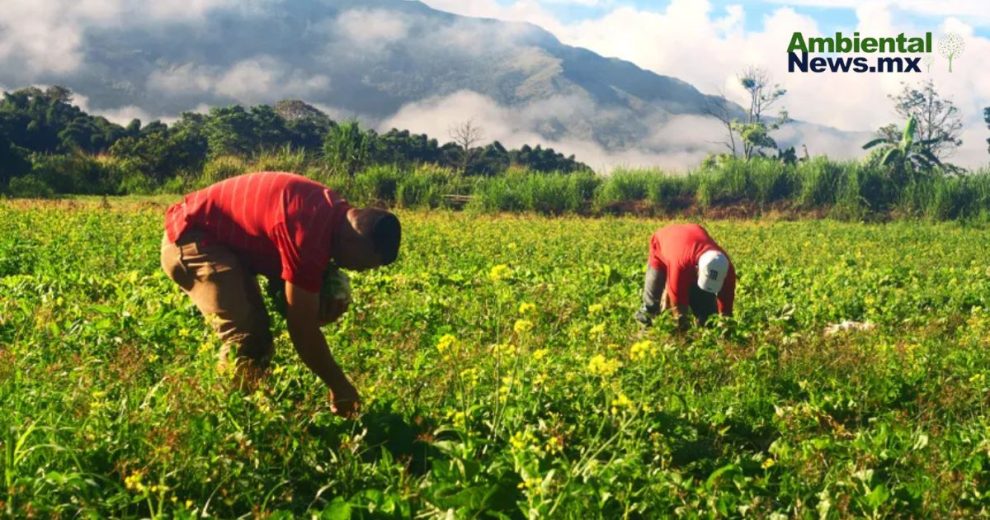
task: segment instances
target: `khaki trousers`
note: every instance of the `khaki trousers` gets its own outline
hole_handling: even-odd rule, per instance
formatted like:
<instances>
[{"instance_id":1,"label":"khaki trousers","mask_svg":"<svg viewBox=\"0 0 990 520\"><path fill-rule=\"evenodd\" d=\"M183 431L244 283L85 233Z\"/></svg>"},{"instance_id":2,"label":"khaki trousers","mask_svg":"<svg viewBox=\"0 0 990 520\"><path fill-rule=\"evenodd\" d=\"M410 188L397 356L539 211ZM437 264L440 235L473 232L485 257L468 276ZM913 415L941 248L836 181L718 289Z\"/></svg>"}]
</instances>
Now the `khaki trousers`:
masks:
<instances>
[{"instance_id":1,"label":"khaki trousers","mask_svg":"<svg viewBox=\"0 0 990 520\"><path fill-rule=\"evenodd\" d=\"M164 235L161 246L161 265L166 274L182 288L217 333L223 344L219 357L221 370L228 367L231 354L235 355L237 366L262 371L269 365L274 351L269 319L255 274L249 270L233 251L195 229L187 229L174 244Z\"/></svg>"}]
</instances>

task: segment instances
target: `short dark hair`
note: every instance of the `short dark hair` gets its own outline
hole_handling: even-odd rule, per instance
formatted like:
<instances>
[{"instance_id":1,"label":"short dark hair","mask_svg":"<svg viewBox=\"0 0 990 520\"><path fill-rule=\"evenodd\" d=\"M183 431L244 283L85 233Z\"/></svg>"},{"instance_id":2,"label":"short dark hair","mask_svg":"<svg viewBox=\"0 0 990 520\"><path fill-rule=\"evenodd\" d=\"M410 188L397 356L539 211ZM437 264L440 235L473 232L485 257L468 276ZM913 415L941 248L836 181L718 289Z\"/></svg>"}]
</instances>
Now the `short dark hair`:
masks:
<instances>
[{"instance_id":1,"label":"short dark hair","mask_svg":"<svg viewBox=\"0 0 990 520\"><path fill-rule=\"evenodd\" d=\"M371 236L375 253L381 258L383 265L388 265L394 262L397 257L401 240L401 226L397 217L393 213L383 212L373 225Z\"/></svg>"}]
</instances>

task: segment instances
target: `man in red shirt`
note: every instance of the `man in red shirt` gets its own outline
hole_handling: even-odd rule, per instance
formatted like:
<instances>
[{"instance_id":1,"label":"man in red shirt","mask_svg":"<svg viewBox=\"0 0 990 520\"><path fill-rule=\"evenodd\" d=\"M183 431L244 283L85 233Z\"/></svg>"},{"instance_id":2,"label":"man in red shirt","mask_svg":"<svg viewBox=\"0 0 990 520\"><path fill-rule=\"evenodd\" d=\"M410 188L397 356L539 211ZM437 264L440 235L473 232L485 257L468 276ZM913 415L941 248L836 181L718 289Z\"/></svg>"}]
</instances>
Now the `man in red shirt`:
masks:
<instances>
[{"instance_id":1,"label":"man in red shirt","mask_svg":"<svg viewBox=\"0 0 990 520\"><path fill-rule=\"evenodd\" d=\"M703 325L711 314L731 315L733 310L736 280L735 270L726 253L710 236L704 228L695 224L666 225L651 236L649 259L644 283L643 304L635 316L636 320L645 325L650 325L654 316L667 309L671 309L677 319L680 329L686 329L690 323L687 316L689 310L693 312L699 324Z\"/></svg>"},{"instance_id":2,"label":"man in red shirt","mask_svg":"<svg viewBox=\"0 0 990 520\"><path fill-rule=\"evenodd\" d=\"M284 280L287 327L294 346L303 363L330 387L333 412L345 417L356 413L359 395L333 357L319 327L338 318L346 310L347 300L321 301L321 287L326 273L333 266L353 270L364 270L390 264L397 258L401 235L399 220L386 210L354 208L327 187L299 175L281 172L262 172L233 177L191 194L167 210L160 262L168 276L179 285L211 323L224 344L220 362L224 369L231 349L235 351L237 373L254 377L266 369L274 352L269 320L257 279L257 273L274 280Z\"/></svg>"}]
</instances>

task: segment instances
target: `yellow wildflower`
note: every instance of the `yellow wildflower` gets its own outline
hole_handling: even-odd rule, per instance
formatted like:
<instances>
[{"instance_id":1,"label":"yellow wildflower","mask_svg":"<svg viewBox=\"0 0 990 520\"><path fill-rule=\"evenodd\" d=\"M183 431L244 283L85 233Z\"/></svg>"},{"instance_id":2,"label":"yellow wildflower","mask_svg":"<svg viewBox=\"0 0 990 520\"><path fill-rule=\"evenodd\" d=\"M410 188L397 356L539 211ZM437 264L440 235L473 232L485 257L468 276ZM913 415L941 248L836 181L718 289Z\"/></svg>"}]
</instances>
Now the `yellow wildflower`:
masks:
<instances>
[{"instance_id":1,"label":"yellow wildflower","mask_svg":"<svg viewBox=\"0 0 990 520\"><path fill-rule=\"evenodd\" d=\"M473 386L477 384L479 380L479 369L472 367L463 370L460 375L463 380L468 384Z\"/></svg>"},{"instance_id":2,"label":"yellow wildflower","mask_svg":"<svg viewBox=\"0 0 990 520\"><path fill-rule=\"evenodd\" d=\"M523 334L533 329L534 325L532 321L523 319L520 319L515 322L513 329L516 334Z\"/></svg>"},{"instance_id":3,"label":"yellow wildflower","mask_svg":"<svg viewBox=\"0 0 990 520\"><path fill-rule=\"evenodd\" d=\"M510 443L513 448L517 450L524 450L533 445L536 440L532 433L528 430L523 432L517 432L512 435L510 439Z\"/></svg>"},{"instance_id":4,"label":"yellow wildflower","mask_svg":"<svg viewBox=\"0 0 990 520\"><path fill-rule=\"evenodd\" d=\"M466 414L462 411L449 411L446 415L448 419L451 419L453 424L457 427L463 428L466 424Z\"/></svg>"},{"instance_id":5,"label":"yellow wildflower","mask_svg":"<svg viewBox=\"0 0 990 520\"><path fill-rule=\"evenodd\" d=\"M499 264L492 267L489 273L489 277L492 282L498 282L511 277L512 273L511 269L507 265L503 264Z\"/></svg>"},{"instance_id":6,"label":"yellow wildflower","mask_svg":"<svg viewBox=\"0 0 990 520\"><path fill-rule=\"evenodd\" d=\"M516 346L510 343L503 344L497 344L492 347L493 353L497 355L507 355L511 356L516 354L517 350L518 350Z\"/></svg>"},{"instance_id":7,"label":"yellow wildflower","mask_svg":"<svg viewBox=\"0 0 990 520\"><path fill-rule=\"evenodd\" d=\"M776 461L772 458L768 458L763 461L762 465L761 465L763 469L768 469L774 466Z\"/></svg>"},{"instance_id":8,"label":"yellow wildflower","mask_svg":"<svg viewBox=\"0 0 990 520\"><path fill-rule=\"evenodd\" d=\"M450 334L444 334L439 340L437 344L437 350L442 354L456 349L458 341L454 335Z\"/></svg>"},{"instance_id":9,"label":"yellow wildflower","mask_svg":"<svg viewBox=\"0 0 990 520\"><path fill-rule=\"evenodd\" d=\"M538 477L532 477L530 478L526 478L517 486L520 488L531 492L538 495L542 493L542 480Z\"/></svg>"},{"instance_id":10,"label":"yellow wildflower","mask_svg":"<svg viewBox=\"0 0 990 520\"><path fill-rule=\"evenodd\" d=\"M604 334L606 327L604 323L602 323L592 327L589 331L589 334L593 336L598 336Z\"/></svg>"},{"instance_id":11,"label":"yellow wildflower","mask_svg":"<svg viewBox=\"0 0 990 520\"><path fill-rule=\"evenodd\" d=\"M534 303L525 302L520 304L518 311L520 315L527 315L532 313L537 309Z\"/></svg>"},{"instance_id":12,"label":"yellow wildflower","mask_svg":"<svg viewBox=\"0 0 990 520\"><path fill-rule=\"evenodd\" d=\"M645 340L633 344L631 347L629 356L631 360L636 361L644 360L645 359L654 353L655 349L651 341Z\"/></svg>"},{"instance_id":13,"label":"yellow wildflower","mask_svg":"<svg viewBox=\"0 0 990 520\"><path fill-rule=\"evenodd\" d=\"M125 486L128 490L133 491L138 493L142 493L146 491L147 487L142 483L143 476L143 472L139 471L135 471L130 475L125 478Z\"/></svg>"},{"instance_id":14,"label":"yellow wildflower","mask_svg":"<svg viewBox=\"0 0 990 520\"><path fill-rule=\"evenodd\" d=\"M548 354L549 350L545 348L540 348L542 349L538 349L532 353L532 358L536 361L540 361L544 359Z\"/></svg>"},{"instance_id":15,"label":"yellow wildflower","mask_svg":"<svg viewBox=\"0 0 990 520\"><path fill-rule=\"evenodd\" d=\"M593 315L601 313L605 307L601 304L593 304L588 306L588 313Z\"/></svg>"},{"instance_id":16,"label":"yellow wildflower","mask_svg":"<svg viewBox=\"0 0 990 520\"><path fill-rule=\"evenodd\" d=\"M617 396L613 401L611 411L612 415L618 415L622 411L627 409L630 410L635 410L636 407L634 402L626 396L623 392L619 392Z\"/></svg>"},{"instance_id":17,"label":"yellow wildflower","mask_svg":"<svg viewBox=\"0 0 990 520\"><path fill-rule=\"evenodd\" d=\"M612 375L617 371L621 364L618 360L608 359L600 354L592 357L589 362L587 368L589 372L593 375L604 377L608 377Z\"/></svg>"}]
</instances>

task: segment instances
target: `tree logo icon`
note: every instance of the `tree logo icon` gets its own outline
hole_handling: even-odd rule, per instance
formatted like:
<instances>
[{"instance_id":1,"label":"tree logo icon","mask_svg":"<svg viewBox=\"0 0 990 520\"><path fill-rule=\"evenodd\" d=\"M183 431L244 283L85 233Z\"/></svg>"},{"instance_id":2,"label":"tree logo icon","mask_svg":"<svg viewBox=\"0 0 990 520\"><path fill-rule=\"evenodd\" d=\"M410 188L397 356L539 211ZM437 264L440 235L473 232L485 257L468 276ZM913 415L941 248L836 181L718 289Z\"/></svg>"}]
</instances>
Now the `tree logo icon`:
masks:
<instances>
[{"instance_id":1,"label":"tree logo icon","mask_svg":"<svg viewBox=\"0 0 990 520\"><path fill-rule=\"evenodd\" d=\"M948 60L949 66L948 70L952 73L952 66L953 60L961 54L965 47L965 43L962 37L955 33L947 33L939 39L938 45L939 53Z\"/></svg>"}]
</instances>

